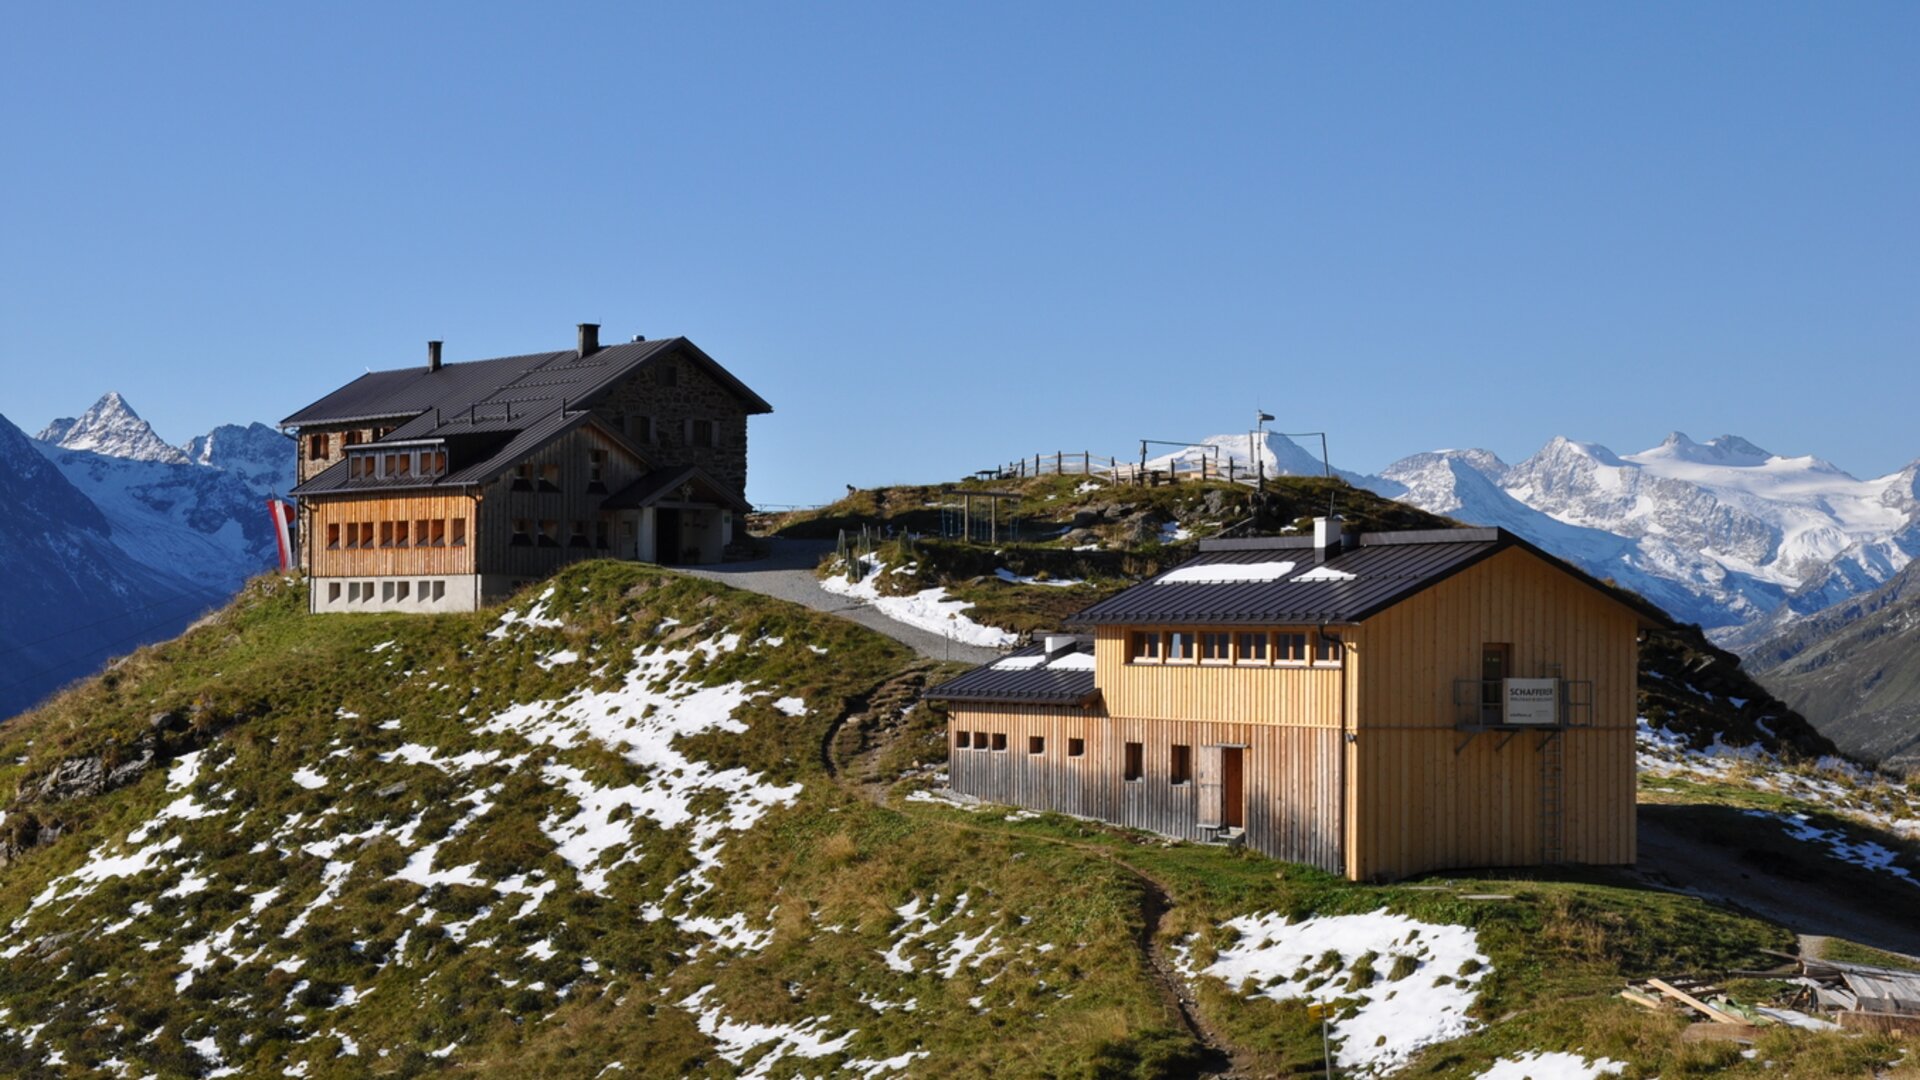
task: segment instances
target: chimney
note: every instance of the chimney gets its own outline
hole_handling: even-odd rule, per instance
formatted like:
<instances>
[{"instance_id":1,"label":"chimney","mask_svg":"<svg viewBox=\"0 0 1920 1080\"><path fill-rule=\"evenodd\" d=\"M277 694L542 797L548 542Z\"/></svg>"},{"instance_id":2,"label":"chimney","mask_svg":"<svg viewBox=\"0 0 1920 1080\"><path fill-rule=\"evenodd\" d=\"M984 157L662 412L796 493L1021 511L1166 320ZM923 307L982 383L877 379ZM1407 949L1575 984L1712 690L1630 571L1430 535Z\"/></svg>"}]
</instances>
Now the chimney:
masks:
<instances>
[{"instance_id":1,"label":"chimney","mask_svg":"<svg viewBox=\"0 0 1920 1080\"><path fill-rule=\"evenodd\" d=\"M1315 517L1313 545L1316 563L1323 563L1340 554L1344 547L1343 520L1340 516Z\"/></svg>"},{"instance_id":2,"label":"chimney","mask_svg":"<svg viewBox=\"0 0 1920 1080\"><path fill-rule=\"evenodd\" d=\"M589 323L580 323L578 327L578 357L583 360L600 350L599 337L599 324Z\"/></svg>"},{"instance_id":3,"label":"chimney","mask_svg":"<svg viewBox=\"0 0 1920 1080\"><path fill-rule=\"evenodd\" d=\"M443 341L433 340L427 343L428 363L428 372L438 372L442 366L442 349Z\"/></svg>"},{"instance_id":4,"label":"chimney","mask_svg":"<svg viewBox=\"0 0 1920 1080\"><path fill-rule=\"evenodd\" d=\"M1077 650L1077 640L1073 635L1063 634L1049 634L1044 636L1044 655L1049 660L1055 659Z\"/></svg>"}]
</instances>

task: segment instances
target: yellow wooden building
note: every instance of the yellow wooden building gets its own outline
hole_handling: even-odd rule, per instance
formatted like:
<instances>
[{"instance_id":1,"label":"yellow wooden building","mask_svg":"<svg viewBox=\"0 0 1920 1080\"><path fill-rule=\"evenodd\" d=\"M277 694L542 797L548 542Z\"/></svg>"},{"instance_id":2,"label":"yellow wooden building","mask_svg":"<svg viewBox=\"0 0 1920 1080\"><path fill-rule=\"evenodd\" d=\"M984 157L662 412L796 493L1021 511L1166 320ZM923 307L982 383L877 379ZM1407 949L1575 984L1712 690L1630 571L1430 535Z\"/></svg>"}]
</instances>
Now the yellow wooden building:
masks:
<instances>
[{"instance_id":1,"label":"yellow wooden building","mask_svg":"<svg viewBox=\"0 0 1920 1080\"><path fill-rule=\"evenodd\" d=\"M1083 611L1071 622L1082 634L1054 636L928 692L948 709L953 789L986 800L1073 814L1195 840L1235 843L1363 880L1395 879L1433 869L1566 863L1629 864L1635 861L1635 714L1638 634L1669 622L1658 609L1496 528L1349 535L1333 519L1317 522L1315 536L1203 542L1196 559Z\"/></svg>"},{"instance_id":2,"label":"yellow wooden building","mask_svg":"<svg viewBox=\"0 0 1920 1080\"><path fill-rule=\"evenodd\" d=\"M425 365L366 373L281 422L298 440L299 563L311 579L311 610L318 612L471 610L583 558L620 558L662 563L716 563L744 534L748 418L772 411L765 401L685 337L600 345L597 324L580 324L574 349L443 365L440 342L430 342Z\"/></svg>"}]
</instances>

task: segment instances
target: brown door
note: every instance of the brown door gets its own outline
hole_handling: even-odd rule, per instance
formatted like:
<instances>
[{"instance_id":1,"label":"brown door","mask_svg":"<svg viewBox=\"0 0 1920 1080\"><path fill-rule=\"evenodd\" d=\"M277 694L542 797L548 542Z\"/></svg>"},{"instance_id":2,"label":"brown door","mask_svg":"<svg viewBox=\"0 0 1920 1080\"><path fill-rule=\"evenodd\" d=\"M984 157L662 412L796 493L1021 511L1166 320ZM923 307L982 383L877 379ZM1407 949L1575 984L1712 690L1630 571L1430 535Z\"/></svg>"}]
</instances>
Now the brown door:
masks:
<instances>
[{"instance_id":1,"label":"brown door","mask_svg":"<svg viewBox=\"0 0 1920 1080\"><path fill-rule=\"evenodd\" d=\"M1243 749L1238 747L1221 747L1222 823L1228 827L1244 829L1244 789L1242 772Z\"/></svg>"}]
</instances>

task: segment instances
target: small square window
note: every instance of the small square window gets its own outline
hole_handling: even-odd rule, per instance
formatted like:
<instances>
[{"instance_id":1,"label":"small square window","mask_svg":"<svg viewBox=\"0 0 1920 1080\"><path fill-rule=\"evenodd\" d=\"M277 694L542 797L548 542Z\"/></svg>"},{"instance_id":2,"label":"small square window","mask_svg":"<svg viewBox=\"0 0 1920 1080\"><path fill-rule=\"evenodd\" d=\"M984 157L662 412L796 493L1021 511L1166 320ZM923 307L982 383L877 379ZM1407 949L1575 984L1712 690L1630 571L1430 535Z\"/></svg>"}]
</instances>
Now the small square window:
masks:
<instances>
[{"instance_id":1,"label":"small square window","mask_svg":"<svg viewBox=\"0 0 1920 1080\"><path fill-rule=\"evenodd\" d=\"M395 590L396 599L403 601L410 599L411 583L407 581L401 581L397 583Z\"/></svg>"},{"instance_id":2,"label":"small square window","mask_svg":"<svg viewBox=\"0 0 1920 1080\"><path fill-rule=\"evenodd\" d=\"M972 734L971 746L975 749L986 750L989 746L987 734L983 732L975 731Z\"/></svg>"},{"instance_id":3,"label":"small square window","mask_svg":"<svg viewBox=\"0 0 1920 1080\"><path fill-rule=\"evenodd\" d=\"M436 601L444 599L446 592L446 582L443 580L437 580L433 582L433 594L432 599Z\"/></svg>"},{"instance_id":4,"label":"small square window","mask_svg":"<svg viewBox=\"0 0 1920 1080\"><path fill-rule=\"evenodd\" d=\"M1201 645L1201 660L1210 663L1228 663L1231 659L1232 634L1225 632L1205 632L1200 635Z\"/></svg>"},{"instance_id":5,"label":"small square window","mask_svg":"<svg viewBox=\"0 0 1920 1080\"><path fill-rule=\"evenodd\" d=\"M337 602L341 599L342 587L339 582L331 582L328 588L328 598L329 602Z\"/></svg>"},{"instance_id":6,"label":"small square window","mask_svg":"<svg viewBox=\"0 0 1920 1080\"><path fill-rule=\"evenodd\" d=\"M327 548L332 549L338 549L341 545L341 526L335 522L327 525L326 533L327 537Z\"/></svg>"},{"instance_id":7,"label":"small square window","mask_svg":"<svg viewBox=\"0 0 1920 1080\"><path fill-rule=\"evenodd\" d=\"M1084 739L1078 738L1068 738L1068 744L1067 755L1070 757L1080 757L1085 755L1085 743Z\"/></svg>"},{"instance_id":8,"label":"small square window","mask_svg":"<svg viewBox=\"0 0 1920 1080\"><path fill-rule=\"evenodd\" d=\"M1237 662L1248 664L1267 664L1269 657L1269 640L1266 632L1244 632L1237 635L1237 649L1236 658Z\"/></svg>"},{"instance_id":9,"label":"small square window","mask_svg":"<svg viewBox=\"0 0 1920 1080\"><path fill-rule=\"evenodd\" d=\"M1315 640L1314 664L1326 666L1338 666L1342 661L1344 653L1343 643L1339 638L1320 633Z\"/></svg>"},{"instance_id":10,"label":"small square window","mask_svg":"<svg viewBox=\"0 0 1920 1080\"><path fill-rule=\"evenodd\" d=\"M517 518L512 521L512 532L509 543L513 546L527 546L532 544L532 524L530 519Z\"/></svg>"},{"instance_id":11,"label":"small square window","mask_svg":"<svg viewBox=\"0 0 1920 1080\"><path fill-rule=\"evenodd\" d=\"M1031 755L1039 755L1044 754L1045 748L1045 742L1044 737L1038 736L1030 736L1028 740L1028 753Z\"/></svg>"},{"instance_id":12,"label":"small square window","mask_svg":"<svg viewBox=\"0 0 1920 1080\"><path fill-rule=\"evenodd\" d=\"M1196 648L1195 634L1189 631L1171 631L1167 634L1166 647L1166 662L1190 663L1194 661Z\"/></svg>"},{"instance_id":13,"label":"small square window","mask_svg":"<svg viewBox=\"0 0 1920 1080\"><path fill-rule=\"evenodd\" d=\"M1143 758L1143 744L1136 742L1126 742L1124 746L1124 754L1123 777L1124 781L1139 781L1144 777Z\"/></svg>"},{"instance_id":14,"label":"small square window","mask_svg":"<svg viewBox=\"0 0 1920 1080\"><path fill-rule=\"evenodd\" d=\"M451 531L451 545L456 546L465 546L467 541L466 531L467 527L467 519L463 517L450 519Z\"/></svg>"},{"instance_id":15,"label":"small square window","mask_svg":"<svg viewBox=\"0 0 1920 1080\"><path fill-rule=\"evenodd\" d=\"M382 602L390 602L394 600L395 596L395 584L390 581L382 582L381 596Z\"/></svg>"},{"instance_id":16,"label":"small square window","mask_svg":"<svg viewBox=\"0 0 1920 1080\"><path fill-rule=\"evenodd\" d=\"M1162 653L1162 635L1156 631L1135 631L1128 634L1130 663L1152 663L1160 661Z\"/></svg>"},{"instance_id":17,"label":"small square window","mask_svg":"<svg viewBox=\"0 0 1920 1080\"><path fill-rule=\"evenodd\" d=\"M1279 664L1305 664L1308 658L1308 635L1303 632L1282 632L1274 634L1275 659Z\"/></svg>"},{"instance_id":18,"label":"small square window","mask_svg":"<svg viewBox=\"0 0 1920 1080\"><path fill-rule=\"evenodd\" d=\"M957 730L955 733L955 745L957 749L966 749L970 748L970 732L963 730Z\"/></svg>"},{"instance_id":19,"label":"small square window","mask_svg":"<svg viewBox=\"0 0 1920 1080\"><path fill-rule=\"evenodd\" d=\"M991 733L991 749L995 751L1003 751L1007 750L1008 744L1008 737L1006 733L1000 732Z\"/></svg>"}]
</instances>

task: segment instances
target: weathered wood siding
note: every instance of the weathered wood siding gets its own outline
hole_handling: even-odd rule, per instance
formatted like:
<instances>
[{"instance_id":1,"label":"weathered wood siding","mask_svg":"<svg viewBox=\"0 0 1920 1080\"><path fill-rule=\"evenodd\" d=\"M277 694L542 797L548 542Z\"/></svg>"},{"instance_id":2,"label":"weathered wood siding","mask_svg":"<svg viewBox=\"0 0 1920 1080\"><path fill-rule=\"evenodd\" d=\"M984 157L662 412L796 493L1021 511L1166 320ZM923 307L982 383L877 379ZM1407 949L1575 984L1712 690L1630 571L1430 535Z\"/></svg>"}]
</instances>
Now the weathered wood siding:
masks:
<instances>
[{"instance_id":1,"label":"weathered wood siding","mask_svg":"<svg viewBox=\"0 0 1920 1080\"><path fill-rule=\"evenodd\" d=\"M1338 727L1341 672L1337 666L1242 665L1194 663L1128 663L1126 633L1136 628L1102 627L1095 632L1096 680L1111 715L1152 719L1185 720ZM1201 632L1225 627L1182 626L1177 629Z\"/></svg>"},{"instance_id":2,"label":"weathered wood siding","mask_svg":"<svg viewBox=\"0 0 1920 1080\"><path fill-rule=\"evenodd\" d=\"M566 564L586 559L616 557L621 540L617 521L610 529L609 547L597 547L595 532L604 500L639 477L643 465L590 425L554 441L525 459L534 466L536 481L524 491L517 486L513 470L486 485L480 502L478 534L480 546L479 572L528 581L545 578ZM589 483L589 451L605 451L608 455L601 484ZM558 522L558 545L548 547L540 542L540 521ZM513 522L522 518L531 524L531 544L513 544ZM557 490L546 490L538 479L547 466L558 466ZM586 523L586 546L571 544L572 523L577 520Z\"/></svg>"},{"instance_id":3,"label":"weathered wood siding","mask_svg":"<svg viewBox=\"0 0 1920 1080\"><path fill-rule=\"evenodd\" d=\"M1197 777L1176 785L1170 774L1173 745L1189 746L1197 770L1201 748L1212 745L1242 746L1245 840L1249 847L1275 857L1336 871L1340 870L1339 732L1324 726L1120 719L1080 710L955 704L950 708L949 769L953 789L994 802L1077 815L1191 840L1211 838L1198 824L1199 792ZM971 742L998 734L1006 736L1006 750L958 748L955 735L967 731ZM1128 742L1141 743L1143 774L1137 781L1124 778ZM1084 756L1067 755L1071 738L1085 739ZM1043 753L1029 753L1031 737L1044 738Z\"/></svg>"},{"instance_id":4,"label":"weathered wood siding","mask_svg":"<svg viewBox=\"0 0 1920 1080\"><path fill-rule=\"evenodd\" d=\"M1591 716L1570 717L1582 725L1561 732L1562 789L1561 852L1564 862L1625 865L1635 860L1635 784L1634 733L1638 619L1634 612L1527 552L1511 548L1379 614L1349 633L1352 674L1359 689L1354 716L1348 875L1361 879L1395 878L1435 868L1537 864L1546 850L1542 796L1544 732L1483 732L1459 749L1467 735L1455 730L1454 680L1478 678L1484 643L1511 643L1515 675L1534 676L1557 664L1564 679L1592 681L1595 696Z\"/></svg>"},{"instance_id":5,"label":"weathered wood siding","mask_svg":"<svg viewBox=\"0 0 1920 1080\"><path fill-rule=\"evenodd\" d=\"M477 514L475 499L468 492L424 495L340 496L309 500L311 510L312 572L316 577L445 575L474 573L475 562L472 532ZM423 546L413 543L411 531L419 520L465 520L468 533L466 545L452 545L450 523L445 544ZM329 547L328 543L329 526L340 526L343 535L348 525L372 524L376 547ZM411 533L408 546L378 546L381 523L407 521Z\"/></svg>"}]
</instances>

